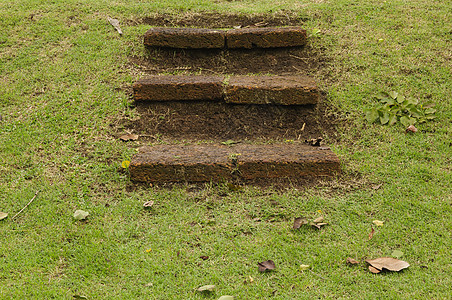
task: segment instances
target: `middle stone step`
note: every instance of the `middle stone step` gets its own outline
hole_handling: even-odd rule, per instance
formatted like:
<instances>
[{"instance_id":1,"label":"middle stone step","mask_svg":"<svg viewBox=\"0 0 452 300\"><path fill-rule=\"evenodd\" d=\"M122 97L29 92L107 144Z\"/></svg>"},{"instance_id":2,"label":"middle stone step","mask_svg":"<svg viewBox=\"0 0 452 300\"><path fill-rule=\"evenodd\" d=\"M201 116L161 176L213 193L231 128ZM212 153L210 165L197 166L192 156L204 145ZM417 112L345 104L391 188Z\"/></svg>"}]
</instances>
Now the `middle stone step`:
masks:
<instances>
[{"instance_id":1,"label":"middle stone step","mask_svg":"<svg viewBox=\"0 0 452 300\"><path fill-rule=\"evenodd\" d=\"M319 93L317 85L311 78L304 76L232 76L228 77L218 76L198 76L192 75L188 76L180 75L169 76L165 75L159 75L142 78L133 85L134 97L135 101L173 101L202 100L219 100L223 99L226 103L247 104L268 104L291 105L302 105L317 104L319 97Z\"/></svg>"}]
</instances>

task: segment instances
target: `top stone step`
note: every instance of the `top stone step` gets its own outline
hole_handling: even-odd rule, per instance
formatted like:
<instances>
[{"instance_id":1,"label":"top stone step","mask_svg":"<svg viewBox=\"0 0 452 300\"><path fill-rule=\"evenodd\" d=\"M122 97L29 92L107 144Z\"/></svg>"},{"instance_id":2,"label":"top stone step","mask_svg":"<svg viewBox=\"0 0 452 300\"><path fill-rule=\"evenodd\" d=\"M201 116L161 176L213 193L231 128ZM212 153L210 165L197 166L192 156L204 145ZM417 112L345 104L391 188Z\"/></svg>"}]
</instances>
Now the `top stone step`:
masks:
<instances>
[{"instance_id":1,"label":"top stone step","mask_svg":"<svg viewBox=\"0 0 452 300\"><path fill-rule=\"evenodd\" d=\"M256 48L270 48L287 47L302 46L306 44L307 38L306 31L300 27L275 27L253 28L246 28L227 30L220 30L196 28L180 28L154 27L147 31L144 36L144 45L151 47L160 47L186 49L202 49L243 48L247 49Z\"/></svg>"}]
</instances>

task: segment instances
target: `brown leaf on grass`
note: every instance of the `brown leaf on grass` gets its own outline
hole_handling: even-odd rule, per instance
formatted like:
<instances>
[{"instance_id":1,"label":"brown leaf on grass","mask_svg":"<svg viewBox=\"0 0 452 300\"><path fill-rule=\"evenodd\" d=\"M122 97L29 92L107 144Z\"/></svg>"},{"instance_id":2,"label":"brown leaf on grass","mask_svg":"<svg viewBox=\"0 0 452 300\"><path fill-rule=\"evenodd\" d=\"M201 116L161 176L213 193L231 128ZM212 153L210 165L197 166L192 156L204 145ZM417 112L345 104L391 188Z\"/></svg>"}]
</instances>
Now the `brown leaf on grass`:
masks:
<instances>
[{"instance_id":1,"label":"brown leaf on grass","mask_svg":"<svg viewBox=\"0 0 452 300\"><path fill-rule=\"evenodd\" d=\"M138 135L134 134L125 134L127 135L123 135L118 138L122 140L123 141L132 141L130 140L134 141L138 139L139 137Z\"/></svg>"},{"instance_id":2,"label":"brown leaf on grass","mask_svg":"<svg viewBox=\"0 0 452 300\"><path fill-rule=\"evenodd\" d=\"M372 239L375 232L374 228L372 226L371 231L369 235L369 240L371 240Z\"/></svg>"},{"instance_id":3,"label":"brown leaf on grass","mask_svg":"<svg viewBox=\"0 0 452 300\"><path fill-rule=\"evenodd\" d=\"M199 257L203 260L205 260L209 259L209 256L201 256Z\"/></svg>"},{"instance_id":4,"label":"brown leaf on grass","mask_svg":"<svg viewBox=\"0 0 452 300\"><path fill-rule=\"evenodd\" d=\"M145 208L149 208L153 206L154 205L154 201L150 200L152 201L148 201L143 204L144 209Z\"/></svg>"},{"instance_id":5,"label":"brown leaf on grass","mask_svg":"<svg viewBox=\"0 0 452 300\"><path fill-rule=\"evenodd\" d=\"M417 132L418 130L414 125L410 125L406 130L407 133L412 133L412 134Z\"/></svg>"},{"instance_id":6,"label":"brown leaf on grass","mask_svg":"<svg viewBox=\"0 0 452 300\"><path fill-rule=\"evenodd\" d=\"M375 221L371 222L377 226L383 226L384 225L384 221L377 220L373 220Z\"/></svg>"},{"instance_id":7,"label":"brown leaf on grass","mask_svg":"<svg viewBox=\"0 0 452 300\"><path fill-rule=\"evenodd\" d=\"M306 218L302 217L298 217L294 219L293 229L298 229L303 225L309 224L308 223L308 222Z\"/></svg>"},{"instance_id":8,"label":"brown leaf on grass","mask_svg":"<svg viewBox=\"0 0 452 300\"><path fill-rule=\"evenodd\" d=\"M373 267L381 271L381 270L386 269L390 271L401 271L401 270L409 267L410 266L408 262L407 262L390 257L381 257L383 258L379 258L371 260L366 260L366 262L370 264Z\"/></svg>"},{"instance_id":9,"label":"brown leaf on grass","mask_svg":"<svg viewBox=\"0 0 452 300\"><path fill-rule=\"evenodd\" d=\"M263 262L258 263L258 271L261 272L270 271L275 269L275 264L272 260L268 260Z\"/></svg>"},{"instance_id":10,"label":"brown leaf on grass","mask_svg":"<svg viewBox=\"0 0 452 300\"><path fill-rule=\"evenodd\" d=\"M321 229L321 227L328 224L329 223L311 223L310 225L318 229Z\"/></svg>"},{"instance_id":11,"label":"brown leaf on grass","mask_svg":"<svg viewBox=\"0 0 452 300\"><path fill-rule=\"evenodd\" d=\"M350 257L348 257L346 261L346 263L354 265L355 264L359 264L359 262L354 259Z\"/></svg>"},{"instance_id":12,"label":"brown leaf on grass","mask_svg":"<svg viewBox=\"0 0 452 300\"><path fill-rule=\"evenodd\" d=\"M368 267L368 268L370 272L373 272L371 273L377 274L381 272L381 271L371 266Z\"/></svg>"},{"instance_id":13,"label":"brown leaf on grass","mask_svg":"<svg viewBox=\"0 0 452 300\"><path fill-rule=\"evenodd\" d=\"M215 289L215 285L204 285L206 286L202 286L197 289L197 291L202 292L211 292Z\"/></svg>"},{"instance_id":14,"label":"brown leaf on grass","mask_svg":"<svg viewBox=\"0 0 452 300\"><path fill-rule=\"evenodd\" d=\"M317 137L319 138L308 139L310 140L305 140L305 142L312 146L316 146L316 147L320 146L323 139L322 137Z\"/></svg>"},{"instance_id":15,"label":"brown leaf on grass","mask_svg":"<svg viewBox=\"0 0 452 300\"><path fill-rule=\"evenodd\" d=\"M108 17L108 20L111 25L117 30L120 35L122 35L123 34L121 29L119 25L119 20Z\"/></svg>"},{"instance_id":16,"label":"brown leaf on grass","mask_svg":"<svg viewBox=\"0 0 452 300\"><path fill-rule=\"evenodd\" d=\"M319 217L312 221L315 223L322 223L324 221L324 217L322 216L320 217Z\"/></svg>"},{"instance_id":17,"label":"brown leaf on grass","mask_svg":"<svg viewBox=\"0 0 452 300\"><path fill-rule=\"evenodd\" d=\"M6 218L7 218L8 214L9 213L1 212L0 213L0 220L2 220Z\"/></svg>"}]
</instances>

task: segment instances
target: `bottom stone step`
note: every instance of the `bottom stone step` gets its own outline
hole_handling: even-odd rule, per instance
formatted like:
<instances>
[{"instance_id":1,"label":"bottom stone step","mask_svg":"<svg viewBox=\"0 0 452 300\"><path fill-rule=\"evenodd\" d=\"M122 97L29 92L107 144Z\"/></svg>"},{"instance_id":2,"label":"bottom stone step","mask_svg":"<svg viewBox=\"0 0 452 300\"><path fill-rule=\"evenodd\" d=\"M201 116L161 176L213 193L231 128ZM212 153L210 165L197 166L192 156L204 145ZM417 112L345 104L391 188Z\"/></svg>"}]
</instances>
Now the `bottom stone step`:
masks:
<instances>
[{"instance_id":1,"label":"bottom stone step","mask_svg":"<svg viewBox=\"0 0 452 300\"><path fill-rule=\"evenodd\" d=\"M297 144L282 144L260 145L239 144L232 146L208 144L210 145L159 145L140 149L141 153L136 154L132 159L129 167L131 179L138 182L179 182L183 181L192 182L215 182L238 179L247 181L280 178L293 178L327 176L332 176L340 172L340 162L337 156L327 148L315 147Z\"/></svg>"}]
</instances>

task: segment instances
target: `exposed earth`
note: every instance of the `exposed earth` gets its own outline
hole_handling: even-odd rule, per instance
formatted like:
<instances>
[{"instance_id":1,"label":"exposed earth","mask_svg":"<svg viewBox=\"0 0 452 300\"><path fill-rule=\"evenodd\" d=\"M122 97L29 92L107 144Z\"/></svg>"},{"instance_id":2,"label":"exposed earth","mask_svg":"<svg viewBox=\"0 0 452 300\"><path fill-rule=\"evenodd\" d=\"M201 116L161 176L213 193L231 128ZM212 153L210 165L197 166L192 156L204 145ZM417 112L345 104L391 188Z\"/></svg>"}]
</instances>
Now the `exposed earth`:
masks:
<instances>
[{"instance_id":1,"label":"exposed earth","mask_svg":"<svg viewBox=\"0 0 452 300\"><path fill-rule=\"evenodd\" d=\"M269 141L286 140L303 141L307 139L327 136L331 139L336 139L334 114L326 102L326 94L322 93L319 104L307 106L253 105L235 105L218 102L197 101L189 102L135 102L139 117L134 119L122 119L117 129L119 135L126 132L139 134L142 141L196 141L203 140L214 141L237 140ZM145 57L131 56L129 64L133 71L143 76L159 74L236 75L263 74L286 75L306 75L314 77L325 64L326 60L319 51L308 46L286 48L239 50L197 50L157 49L147 48ZM187 13L180 15L156 15L137 21L129 22L144 23L153 26L219 28L232 28L252 26L303 26L303 19L292 13L288 14L280 13L273 15L242 15L207 13Z\"/></svg>"}]
</instances>

